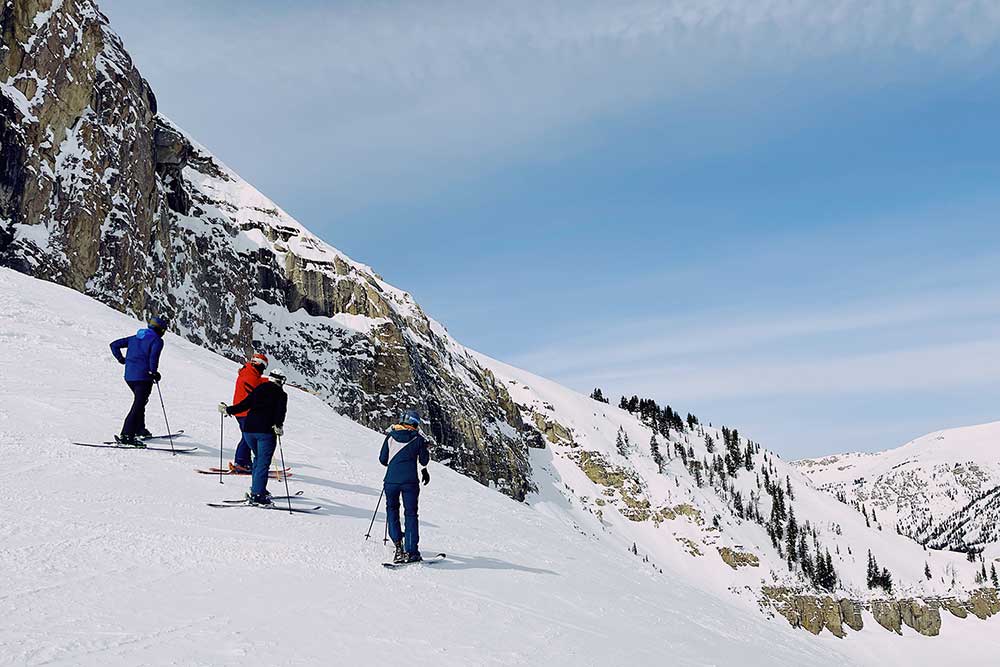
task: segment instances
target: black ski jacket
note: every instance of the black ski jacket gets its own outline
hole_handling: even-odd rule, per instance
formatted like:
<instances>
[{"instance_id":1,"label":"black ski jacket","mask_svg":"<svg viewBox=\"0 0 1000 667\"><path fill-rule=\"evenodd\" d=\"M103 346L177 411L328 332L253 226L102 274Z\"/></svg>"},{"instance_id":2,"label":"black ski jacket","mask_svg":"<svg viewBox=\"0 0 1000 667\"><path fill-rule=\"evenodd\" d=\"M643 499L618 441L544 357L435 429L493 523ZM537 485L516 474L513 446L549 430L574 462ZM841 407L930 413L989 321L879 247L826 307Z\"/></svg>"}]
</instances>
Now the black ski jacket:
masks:
<instances>
[{"instance_id":1,"label":"black ski jacket","mask_svg":"<svg viewBox=\"0 0 1000 667\"><path fill-rule=\"evenodd\" d=\"M249 410L242 431L249 433L273 433L273 426L283 426L287 408L287 396L282 387L275 382L266 382L256 387L242 402L227 408L227 413L231 415L236 414Z\"/></svg>"}]
</instances>

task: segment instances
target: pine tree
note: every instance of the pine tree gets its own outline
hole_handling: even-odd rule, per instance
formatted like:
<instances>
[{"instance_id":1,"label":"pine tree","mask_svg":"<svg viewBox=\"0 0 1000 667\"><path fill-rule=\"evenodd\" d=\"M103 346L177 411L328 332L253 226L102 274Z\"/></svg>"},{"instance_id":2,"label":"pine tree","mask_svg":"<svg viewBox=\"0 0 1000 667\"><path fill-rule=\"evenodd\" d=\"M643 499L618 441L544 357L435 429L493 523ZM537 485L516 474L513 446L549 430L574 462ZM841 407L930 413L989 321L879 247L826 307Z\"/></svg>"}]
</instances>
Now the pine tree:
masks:
<instances>
[{"instance_id":1,"label":"pine tree","mask_svg":"<svg viewBox=\"0 0 1000 667\"><path fill-rule=\"evenodd\" d=\"M657 468L659 473L663 473L665 463L659 448L659 444L656 437L655 432L652 436L649 444L652 458Z\"/></svg>"},{"instance_id":2,"label":"pine tree","mask_svg":"<svg viewBox=\"0 0 1000 667\"><path fill-rule=\"evenodd\" d=\"M924 576L929 581L932 577L931 570L930 572L929 564L925 562Z\"/></svg>"},{"instance_id":3,"label":"pine tree","mask_svg":"<svg viewBox=\"0 0 1000 667\"><path fill-rule=\"evenodd\" d=\"M623 436L624 434L623 428L620 427L617 434L616 439L616 447L619 452L622 456L627 457L629 452L625 441Z\"/></svg>"},{"instance_id":4,"label":"pine tree","mask_svg":"<svg viewBox=\"0 0 1000 667\"><path fill-rule=\"evenodd\" d=\"M996 571L995 564L991 564L990 579L992 583L994 588L1000 588L1000 582L998 582L998 577Z\"/></svg>"},{"instance_id":5,"label":"pine tree","mask_svg":"<svg viewBox=\"0 0 1000 667\"><path fill-rule=\"evenodd\" d=\"M590 398L596 401L607 404L609 403L609 400L605 398L601 389L596 387L591 394Z\"/></svg>"},{"instance_id":6,"label":"pine tree","mask_svg":"<svg viewBox=\"0 0 1000 667\"><path fill-rule=\"evenodd\" d=\"M794 514L793 506L789 506L788 511L788 519L786 531L787 540L787 544L786 548L789 565L797 560L798 554L798 543L799 529Z\"/></svg>"}]
</instances>

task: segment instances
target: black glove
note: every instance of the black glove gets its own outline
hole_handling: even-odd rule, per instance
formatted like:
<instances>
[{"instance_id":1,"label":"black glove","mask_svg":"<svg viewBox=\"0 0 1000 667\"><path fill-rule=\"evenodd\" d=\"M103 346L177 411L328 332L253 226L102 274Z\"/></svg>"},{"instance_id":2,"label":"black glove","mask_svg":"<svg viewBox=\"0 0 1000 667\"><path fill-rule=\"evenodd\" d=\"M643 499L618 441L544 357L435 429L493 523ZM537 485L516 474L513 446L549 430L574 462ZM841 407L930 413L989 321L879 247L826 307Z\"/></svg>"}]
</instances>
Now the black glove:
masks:
<instances>
[{"instance_id":1,"label":"black glove","mask_svg":"<svg viewBox=\"0 0 1000 667\"><path fill-rule=\"evenodd\" d=\"M124 359L118 359L118 360L121 365L125 365L126 364L126 360Z\"/></svg>"},{"instance_id":2,"label":"black glove","mask_svg":"<svg viewBox=\"0 0 1000 667\"><path fill-rule=\"evenodd\" d=\"M161 374L158 372L154 371L150 373L150 375L151 379L155 382L159 382L161 379Z\"/></svg>"},{"instance_id":3,"label":"black glove","mask_svg":"<svg viewBox=\"0 0 1000 667\"><path fill-rule=\"evenodd\" d=\"M428 485L430 481L430 476L429 472L427 468L423 468L421 472L421 476L424 486Z\"/></svg>"}]
</instances>

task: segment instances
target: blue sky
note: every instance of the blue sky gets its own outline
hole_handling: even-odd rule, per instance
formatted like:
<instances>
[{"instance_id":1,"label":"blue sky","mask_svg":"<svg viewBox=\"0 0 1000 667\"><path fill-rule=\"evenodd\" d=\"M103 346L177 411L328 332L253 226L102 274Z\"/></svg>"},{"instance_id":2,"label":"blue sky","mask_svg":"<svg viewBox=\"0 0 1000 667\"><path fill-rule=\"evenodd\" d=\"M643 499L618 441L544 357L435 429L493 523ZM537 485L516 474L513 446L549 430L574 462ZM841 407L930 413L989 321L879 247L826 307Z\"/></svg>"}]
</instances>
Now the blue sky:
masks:
<instances>
[{"instance_id":1,"label":"blue sky","mask_svg":"<svg viewBox=\"0 0 1000 667\"><path fill-rule=\"evenodd\" d=\"M893 447L930 430L1000 419L1000 15L997 2L723 1L339 3L173 2L106 0L101 4L158 96L160 109L323 238L406 289L466 345L580 389L648 395L710 421L738 426L788 458Z\"/></svg>"}]
</instances>

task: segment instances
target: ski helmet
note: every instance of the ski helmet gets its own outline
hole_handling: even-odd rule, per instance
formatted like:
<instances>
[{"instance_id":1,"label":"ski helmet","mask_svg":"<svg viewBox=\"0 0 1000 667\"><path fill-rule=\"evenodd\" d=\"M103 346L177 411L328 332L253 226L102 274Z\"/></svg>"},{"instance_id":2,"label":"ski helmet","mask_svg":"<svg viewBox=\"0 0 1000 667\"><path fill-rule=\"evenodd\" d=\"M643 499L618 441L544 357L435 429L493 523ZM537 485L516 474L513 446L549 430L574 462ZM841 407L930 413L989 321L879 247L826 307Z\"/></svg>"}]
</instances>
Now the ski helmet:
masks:
<instances>
[{"instance_id":1,"label":"ski helmet","mask_svg":"<svg viewBox=\"0 0 1000 667\"><path fill-rule=\"evenodd\" d=\"M159 316L153 316L148 321L148 327L162 334L168 330L169 326L169 321L167 318Z\"/></svg>"},{"instance_id":2,"label":"ski helmet","mask_svg":"<svg viewBox=\"0 0 1000 667\"><path fill-rule=\"evenodd\" d=\"M287 378L285 372L280 369L273 369L269 374L270 380L281 386L284 384Z\"/></svg>"},{"instance_id":3,"label":"ski helmet","mask_svg":"<svg viewBox=\"0 0 1000 667\"><path fill-rule=\"evenodd\" d=\"M261 367L262 368L266 368L268 364L268 359L266 355L262 353L256 353L250 358L250 363Z\"/></svg>"},{"instance_id":4,"label":"ski helmet","mask_svg":"<svg viewBox=\"0 0 1000 667\"><path fill-rule=\"evenodd\" d=\"M401 418L401 422L405 425L410 425L419 426L421 422L419 414L416 410L408 410L403 413Z\"/></svg>"}]
</instances>

